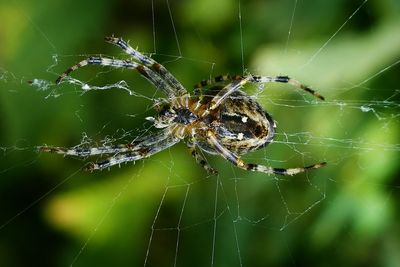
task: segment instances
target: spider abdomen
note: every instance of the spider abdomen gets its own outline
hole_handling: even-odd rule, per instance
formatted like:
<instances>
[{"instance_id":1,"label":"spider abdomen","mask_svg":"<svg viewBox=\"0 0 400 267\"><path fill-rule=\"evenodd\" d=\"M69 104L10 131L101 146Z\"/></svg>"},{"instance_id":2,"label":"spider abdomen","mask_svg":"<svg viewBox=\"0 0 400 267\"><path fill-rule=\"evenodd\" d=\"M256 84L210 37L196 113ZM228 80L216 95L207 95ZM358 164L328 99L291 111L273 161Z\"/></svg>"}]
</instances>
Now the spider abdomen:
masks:
<instances>
[{"instance_id":1,"label":"spider abdomen","mask_svg":"<svg viewBox=\"0 0 400 267\"><path fill-rule=\"evenodd\" d=\"M240 91L233 93L220 107L216 122L214 122L215 133L217 137L225 147L239 155L248 153L266 145L273 140L275 125L273 119L263 110L259 104L244 93Z\"/></svg>"}]
</instances>

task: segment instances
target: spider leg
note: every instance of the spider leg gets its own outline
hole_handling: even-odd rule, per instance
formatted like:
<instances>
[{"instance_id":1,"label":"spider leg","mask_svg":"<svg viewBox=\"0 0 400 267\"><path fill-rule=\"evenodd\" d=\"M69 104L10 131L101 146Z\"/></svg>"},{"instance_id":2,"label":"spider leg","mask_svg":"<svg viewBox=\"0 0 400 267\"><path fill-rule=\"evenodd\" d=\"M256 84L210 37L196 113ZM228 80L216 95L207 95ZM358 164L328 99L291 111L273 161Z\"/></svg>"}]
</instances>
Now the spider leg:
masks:
<instances>
[{"instance_id":1,"label":"spider leg","mask_svg":"<svg viewBox=\"0 0 400 267\"><path fill-rule=\"evenodd\" d=\"M175 137L167 137L167 138L159 141L148 146L144 145L141 149L127 152L126 153L118 154L114 156L94 163L92 162L88 164L85 168L86 171L101 170L116 165L120 165L121 163L137 161L138 160L149 157L155 154L172 146L180 141L180 139Z\"/></svg>"},{"instance_id":2,"label":"spider leg","mask_svg":"<svg viewBox=\"0 0 400 267\"><path fill-rule=\"evenodd\" d=\"M243 77L243 79L236 80L230 83L218 92L211 101L210 108L212 110L216 108L230 95L241 88L243 85L250 81L252 77L250 76L245 76L247 77Z\"/></svg>"},{"instance_id":3,"label":"spider leg","mask_svg":"<svg viewBox=\"0 0 400 267\"><path fill-rule=\"evenodd\" d=\"M175 93L178 95L182 95L187 93L186 89L183 86L165 67L157 62L153 59L142 54L133 48L125 41L121 38L111 37L105 37L105 41L109 43L113 44L119 47L123 50L128 54L140 62L140 63L153 70L160 75L160 77L164 79L171 87L175 89Z\"/></svg>"},{"instance_id":4,"label":"spider leg","mask_svg":"<svg viewBox=\"0 0 400 267\"><path fill-rule=\"evenodd\" d=\"M230 82L232 81L239 80L243 79L243 76L239 75L232 76L230 75L221 75L217 76L212 78L213 79L203 80L201 81L195 85L194 84L194 89L197 90L201 90L202 88L210 86L216 84L228 81Z\"/></svg>"},{"instance_id":5,"label":"spider leg","mask_svg":"<svg viewBox=\"0 0 400 267\"><path fill-rule=\"evenodd\" d=\"M209 164L201 153L200 154L196 148L196 145L191 143L188 143L187 145L191 154L195 159L197 163L201 165L206 171L209 175L217 175L218 173L218 171L216 169L212 168L210 164Z\"/></svg>"},{"instance_id":6,"label":"spider leg","mask_svg":"<svg viewBox=\"0 0 400 267\"><path fill-rule=\"evenodd\" d=\"M242 86L251 80L252 76L246 76L241 79L235 80L230 83L220 90L213 98L210 103L210 105L209 109L206 109L202 115L203 116L204 116L208 115L210 111L215 109L220 106L221 103L230 95L241 88Z\"/></svg>"},{"instance_id":7,"label":"spider leg","mask_svg":"<svg viewBox=\"0 0 400 267\"><path fill-rule=\"evenodd\" d=\"M199 90L203 87L226 81L231 81L231 83L224 87L214 98L211 103L210 109L216 109L228 96L237 90L247 82L254 83L267 83L271 82L280 83L287 83L297 88L305 91L322 100L326 100L323 96L309 87L303 84L298 81L287 76L277 76L273 77L267 76L259 76L251 75L245 76L237 75L233 76L227 75L223 75L213 78L215 79L204 80L194 86L195 90Z\"/></svg>"},{"instance_id":8,"label":"spider leg","mask_svg":"<svg viewBox=\"0 0 400 267\"><path fill-rule=\"evenodd\" d=\"M58 84L67 76L72 72L82 67L89 65L94 65L107 66L115 68L135 69L155 86L159 88L165 92L169 96L174 96L174 90L162 79L151 70L147 67L132 61L115 59L105 57L97 56L93 56L95 57L90 57L79 62L68 69L59 76L56 81L56 84Z\"/></svg>"},{"instance_id":9,"label":"spider leg","mask_svg":"<svg viewBox=\"0 0 400 267\"><path fill-rule=\"evenodd\" d=\"M62 147L42 146L36 147L40 152L60 154L59 155L80 157L84 158L92 156L107 154L116 154L128 152L133 151L139 151L149 146L157 143L167 138L168 131L161 131L144 137L138 138L127 144L107 145L96 147L87 147L77 146L69 148Z\"/></svg>"},{"instance_id":10,"label":"spider leg","mask_svg":"<svg viewBox=\"0 0 400 267\"><path fill-rule=\"evenodd\" d=\"M242 160L236 155L220 144L217 139L213 132L209 130L207 133L207 137L209 142L219 154L227 160L238 167L245 170L261 172L269 174L285 175L289 175L291 176L300 173L305 172L311 169L317 169L322 167L326 165L326 162L323 162L304 167L291 168L287 169L279 168L275 168L268 166L260 165L256 164L246 163Z\"/></svg>"},{"instance_id":11,"label":"spider leg","mask_svg":"<svg viewBox=\"0 0 400 267\"><path fill-rule=\"evenodd\" d=\"M130 144L129 144L124 145L106 146L86 148L79 147L75 147L69 148L61 147L41 146L37 148L41 152L60 154L62 155L69 156L84 157L82 158L93 156L95 155L110 154L124 153L125 152L132 151L132 148Z\"/></svg>"},{"instance_id":12,"label":"spider leg","mask_svg":"<svg viewBox=\"0 0 400 267\"><path fill-rule=\"evenodd\" d=\"M312 94L313 96L322 100L325 100L325 98L317 92L312 89L309 87L303 84L298 81L287 76L277 76L273 77L265 76L251 76L250 82L253 83L267 83L271 82L282 83L287 83L297 88L305 91L308 93Z\"/></svg>"}]
</instances>

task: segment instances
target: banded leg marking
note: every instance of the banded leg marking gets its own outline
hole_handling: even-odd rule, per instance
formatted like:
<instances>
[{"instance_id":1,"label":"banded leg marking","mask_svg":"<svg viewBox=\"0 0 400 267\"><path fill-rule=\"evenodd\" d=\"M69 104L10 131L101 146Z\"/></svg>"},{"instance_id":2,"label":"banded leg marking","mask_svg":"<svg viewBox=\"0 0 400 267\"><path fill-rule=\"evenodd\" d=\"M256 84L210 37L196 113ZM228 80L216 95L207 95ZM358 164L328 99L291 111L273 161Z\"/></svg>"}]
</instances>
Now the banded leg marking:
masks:
<instances>
[{"instance_id":1,"label":"banded leg marking","mask_svg":"<svg viewBox=\"0 0 400 267\"><path fill-rule=\"evenodd\" d=\"M153 84L153 85L162 90L168 95L174 95L174 90L162 79L157 75L152 70L145 66L128 60L122 60L104 57L98 56L93 56L95 57L90 57L74 65L68 69L57 78L56 84L58 84L66 77L72 72L82 67L89 65L95 65L106 66L115 68L136 69L139 73Z\"/></svg>"},{"instance_id":2,"label":"banded leg marking","mask_svg":"<svg viewBox=\"0 0 400 267\"><path fill-rule=\"evenodd\" d=\"M139 151L145 148L153 145L163 140L167 139L169 134L168 131L162 131L160 132L154 133L146 137L138 138L127 144L121 144L109 146L89 147L80 147L78 146L69 148L61 147L43 146L39 146L38 149L41 152L58 154L66 156L71 156L80 157L84 158L92 156L108 154L114 154L123 153L131 151Z\"/></svg>"},{"instance_id":3,"label":"banded leg marking","mask_svg":"<svg viewBox=\"0 0 400 267\"><path fill-rule=\"evenodd\" d=\"M90 148L79 148L81 147L71 148L58 147L42 146L37 148L40 152L60 154L60 155L81 157L83 158L97 155L110 154L114 154L127 152L133 150L130 144L126 144L128 145L105 146Z\"/></svg>"},{"instance_id":4,"label":"banded leg marking","mask_svg":"<svg viewBox=\"0 0 400 267\"><path fill-rule=\"evenodd\" d=\"M220 144L212 131L207 132L208 141L222 157L229 161L236 166L242 169L251 171L255 171L270 174L283 175L287 175L291 176L313 169L317 169L322 167L326 165L326 162L317 163L309 166L285 169L281 168L275 168L268 166L261 165L249 163L246 163L242 160L236 155L224 147Z\"/></svg>"},{"instance_id":5,"label":"banded leg marking","mask_svg":"<svg viewBox=\"0 0 400 267\"><path fill-rule=\"evenodd\" d=\"M230 82L232 81L239 80L243 79L243 76L239 75L232 76L228 75L220 75L210 79L201 81L195 85L194 84L194 89L200 89L204 87L212 86L212 85L228 81Z\"/></svg>"},{"instance_id":6,"label":"banded leg marking","mask_svg":"<svg viewBox=\"0 0 400 267\"><path fill-rule=\"evenodd\" d=\"M195 161L203 167L209 175L217 175L218 173L218 171L216 169L212 168L210 164L209 164L201 153L200 154L196 148L196 145L192 144L188 144L188 148L193 158L194 156Z\"/></svg>"},{"instance_id":7,"label":"banded leg marking","mask_svg":"<svg viewBox=\"0 0 400 267\"><path fill-rule=\"evenodd\" d=\"M236 80L230 83L220 90L213 98L210 103L210 107L203 112L201 116L205 116L209 114L211 109L212 110L213 110L220 106L221 103L230 95L241 88L243 85L250 81L251 77L252 76L247 76L242 79Z\"/></svg>"},{"instance_id":8,"label":"banded leg marking","mask_svg":"<svg viewBox=\"0 0 400 267\"><path fill-rule=\"evenodd\" d=\"M247 76L242 79L235 81L232 82L219 91L217 95L213 96L215 97L211 100L210 110L214 110L215 109L230 95L241 88L244 85L251 80L252 76Z\"/></svg>"},{"instance_id":9,"label":"banded leg marking","mask_svg":"<svg viewBox=\"0 0 400 267\"><path fill-rule=\"evenodd\" d=\"M153 59L142 54L133 48L125 41L121 38L111 37L105 37L105 41L109 43L113 44L119 47L131 56L147 67L153 70L160 75L160 77L164 79L172 88L174 88L177 95L181 95L187 93L186 89L183 86L164 66L157 62Z\"/></svg>"},{"instance_id":10,"label":"banded leg marking","mask_svg":"<svg viewBox=\"0 0 400 267\"><path fill-rule=\"evenodd\" d=\"M299 89L306 91L306 92L311 94L315 97L320 99L321 100L325 100L325 98L317 92L312 89L309 87L303 84L298 81L287 76L278 76L274 77L264 76L252 76L252 78L249 82L256 83L267 83L272 82L283 83L287 83Z\"/></svg>"},{"instance_id":11,"label":"banded leg marking","mask_svg":"<svg viewBox=\"0 0 400 267\"><path fill-rule=\"evenodd\" d=\"M262 76L250 75L251 78L249 80L250 83L272 83L270 82L279 83L287 83L299 89L303 90L308 93L321 100L326 100L323 96L311 88L303 84L298 81L287 76L274 76L276 77L268 76ZM198 90L204 87L212 85L218 83L229 81L233 82L241 80L246 79L247 76L237 75L233 76L227 75L220 75L222 76L217 76L213 79L208 80L204 80L194 86L194 88Z\"/></svg>"},{"instance_id":12,"label":"banded leg marking","mask_svg":"<svg viewBox=\"0 0 400 267\"><path fill-rule=\"evenodd\" d=\"M169 128L156 133L141 139L135 140L128 144L124 145L108 146L104 146L93 148L72 148L52 147L46 146L38 147L39 151L43 152L60 154L67 156L87 157L108 154L113 154L115 155L94 163L89 163L84 169L89 171L100 170L125 162L134 161L151 156L179 142L181 140L175 137L171 137Z\"/></svg>"},{"instance_id":13,"label":"banded leg marking","mask_svg":"<svg viewBox=\"0 0 400 267\"><path fill-rule=\"evenodd\" d=\"M126 153L118 154L112 157L93 163L89 163L85 168L86 171L101 170L111 167L115 165L119 165L126 162L131 162L139 160L145 158L149 157L155 154L172 146L181 140L177 138L168 138L164 140L160 140L160 142L155 143L147 147L144 147L139 150L135 151L131 151Z\"/></svg>"}]
</instances>

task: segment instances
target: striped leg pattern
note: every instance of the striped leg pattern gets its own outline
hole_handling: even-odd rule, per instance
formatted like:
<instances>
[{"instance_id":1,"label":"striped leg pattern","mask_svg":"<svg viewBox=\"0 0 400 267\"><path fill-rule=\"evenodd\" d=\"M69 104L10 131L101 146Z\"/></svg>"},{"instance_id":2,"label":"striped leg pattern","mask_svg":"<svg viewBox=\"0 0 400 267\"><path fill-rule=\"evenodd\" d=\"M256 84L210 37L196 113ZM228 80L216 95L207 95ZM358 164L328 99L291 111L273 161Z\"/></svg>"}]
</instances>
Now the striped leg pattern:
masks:
<instances>
[{"instance_id":1,"label":"striped leg pattern","mask_svg":"<svg viewBox=\"0 0 400 267\"><path fill-rule=\"evenodd\" d=\"M117 38L112 36L107 38L106 36L105 41L115 45L119 47L123 50L128 54L145 66L153 70L173 88L175 89L175 94L179 96L187 93L186 89L183 86L165 67L157 62L153 59L142 54L136 50L131 47L128 43L121 38Z\"/></svg>"},{"instance_id":2,"label":"striped leg pattern","mask_svg":"<svg viewBox=\"0 0 400 267\"><path fill-rule=\"evenodd\" d=\"M104 155L109 154L113 156L95 163L89 163L84 169L90 171L99 170L123 163L125 162L134 161L151 156L179 142L181 139L171 136L170 136L168 128L166 130L159 132L142 139L133 141L131 143L123 145L108 146L104 146L89 148L74 147L70 148L56 147L42 146L38 148L40 152L53 153L69 156L73 156L85 158L92 156Z\"/></svg>"},{"instance_id":3,"label":"striped leg pattern","mask_svg":"<svg viewBox=\"0 0 400 267\"><path fill-rule=\"evenodd\" d=\"M80 147L73 147L71 148L59 147L41 146L37 148L40 152L60 154L66 156L71 156L80 157L84 158L97 155L110 154L124 153L132 150L132 146L129 144L125 145L104 146L86 148Z\"/></svg>"},{"instance_id":4,"label":"striped leg pattern","mask_svg":"<svg viewBox=\"0 0 400 267\"><path fill-rule=\"evenodd\" d=\"M277 76L273 77L265 76L252 76L252 78L249 82L256 83L263 83L261 84L273 82L276 83L287 83L295 87L313 95L315 97L320 99L321 100L325 100L325 98L317 92L312 89L309 87L303 84L298 81L287 76Z\"/></svg>"},{"instance_id":5,"label":"striped leg pattern","mask_svg":"<svg viewBox=\"0 0 400 267\"><path fill-rule=\"evenodd\" d=\"M225 82L231 82L227 85L220 91L225 91L219 93L213 100L214 103L221 103L223 100L222 95L225 98L237 90L239 90L246 82L252 83L257 83L261 84L268 83L286 83L290 84L295 87L313 95L313 96L322 100L326 100L323 96L309 87L303 84L298 81L287 76L261 76L249 75L245 76L237 75L233 76L227 75L222 75L208 80L204 80L194 86L195 89L198 90L204 87ZM244 79L245 82L238 83Z\"/></svg>"},{"instance_id":6,"label":"striped leg pattern","mask_svg":"<svg viewBox=\"0 0 400 267\"><path fill-rule=\"evenodd\" d=\"M218 173L218 171L216 169L212 168L210 164L209 164L201 153L200 154L196 148L196 145L188 143L188 147L191 154L194 157L195 161L203 167L209 175L217 175Z\"/></svg>"},{"instance_id":7,"label":"striped leg pattern","mask_svg":"<svg viewBox=\"0 0 400 267\"><path fill-rule=\"evenodd\" d=\"M58 84L66 77L72 72L82 67L89 65L95 65L106 66L116 68L135 69L144 77L148 80L155 86L161 90L168 95L174 95L174 90L162 79L153 71L147 67L132 61L128 60L122 60L98 56L94 56L81 61L68 69L57 78L56 84Z\"/></svg>"},{"instance_id":8,"label":"striped leg pattern","mask_svg":"<svg viewBox=\"0 0 400 267\"><path fill-rule=\"evenodd\" d=\"M106 145L95 147L87 147L77 146L69 148L61 147L43 146L39 146L37 149L41 152L58 154L66 156L71 156L84 158L92 156L108 154L118 154L122 153L135 151L139 151L148 147L156 144L163 140L167 139L169 134L169 130L166 130L154 133L146 137L137 138L131 142L127 144L119 144L110 146Z\"/></svg>"},{"instance_id":9,"label":"striped leg pattern","mask_svg":"<svg viewBox=\"0 0 400 267\"><path fill-rule=\"evenodd\" d=\"M178 143L181 140L178 138L170 137L166 139L147 147L143 147L139 150L135 150L113 156L103 160L96 162L92 162L87 164L84 170L88 171L101 170L117 165L128 162L133 162L145 158L149 157Z\"/></svg>"},{"instance_id":10,"label":"striped leg pattern","mask_svg":"<svg viewBox=\"0 0 400 267\"><path fill-rule=\"evenodd\" d=\"M291 168L287 169L279 168L275 168L268 166L260 165L256 164L246 163L242 160L236 155L220 144L216 137L212 131L207 132L208 141L220 155L233 164L238 167L245 170L251 171L255 171L270 174L283 175L287 175L291 176L300 173L305 172L312 169L317 169L322 167L326 165L326 162L323 162L304 167Z\"/></svg>"}]
</instances>

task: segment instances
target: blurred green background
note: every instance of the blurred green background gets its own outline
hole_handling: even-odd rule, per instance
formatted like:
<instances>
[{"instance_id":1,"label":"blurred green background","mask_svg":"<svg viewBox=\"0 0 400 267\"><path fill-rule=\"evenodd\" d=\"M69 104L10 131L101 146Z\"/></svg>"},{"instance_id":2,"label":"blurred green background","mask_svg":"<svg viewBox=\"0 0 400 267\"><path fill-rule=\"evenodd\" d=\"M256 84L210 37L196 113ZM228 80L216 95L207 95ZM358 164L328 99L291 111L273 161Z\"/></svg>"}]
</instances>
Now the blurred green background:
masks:
<instances>
[{"instance_id":1,"label":"blurred green background","mask_svg":"<svg viewBox=\"0 0 400 267\"><path fill-rule=\"evenodd\" d=\"M186 0L122 1L0 1L0 148L0 266L336 266L400 266L400 242L399 117L400 4L398 0L369 1L321 0L285 1L245 0L237 1ZM82 160L37 153L37 145L72 146L82 143L94 145L105 141L128 142L138 135L144 135L151 125L144 118L154 115L152 99L162 96L134 72L87 66L71 75L90 86L110 85L125 80L135 95L129 96L126 91L116 89L82 92L81 85L66 82L56 87L53 82L64 70L87 56L97 54L127 58L119 49L103 42L103 38L112 34L124 37L132 45L162 63L189 89L200 80L220 74L248 72L261 75L289 75L311 86L327 98L324 103L285 85L267 85L265 89L250 87L245 90L256 97L278 123L276 141L267 148L245 156L247 161L279 167L296 167L327 160L328 167L285 179L236 169L218 157L208 156L210 163L220 171L219 177L208 177L189 155L184 144L179 144L148 159L107 171L92 173L81 172ZM35 78L36 85L27 84Z\"/></svg>"}]
</instances>

